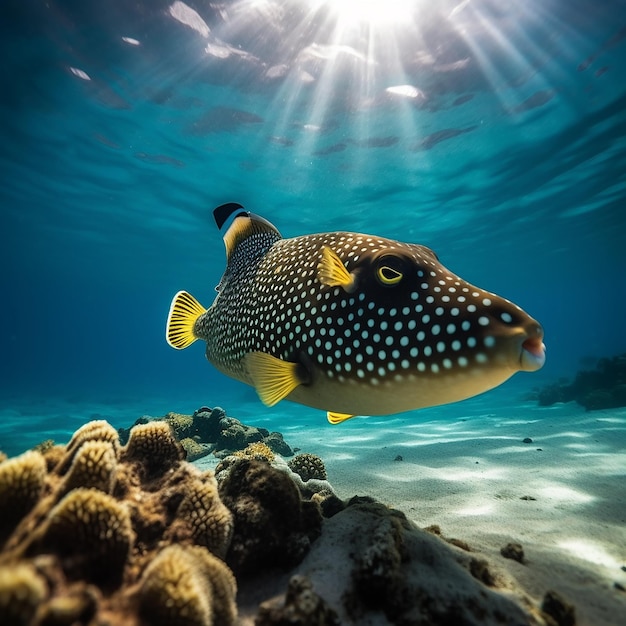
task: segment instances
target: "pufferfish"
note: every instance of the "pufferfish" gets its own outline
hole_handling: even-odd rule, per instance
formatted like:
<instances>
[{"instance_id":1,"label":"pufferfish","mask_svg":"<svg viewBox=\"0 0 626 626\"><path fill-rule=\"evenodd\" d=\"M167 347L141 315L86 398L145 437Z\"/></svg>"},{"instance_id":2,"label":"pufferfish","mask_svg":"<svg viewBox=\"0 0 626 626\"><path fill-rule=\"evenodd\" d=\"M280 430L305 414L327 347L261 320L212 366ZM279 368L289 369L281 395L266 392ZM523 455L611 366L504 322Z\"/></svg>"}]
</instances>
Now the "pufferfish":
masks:
<instances>
[{"instance_id":1,"label":"pufferfish","mask_svg":"<svg viewBox=\"0 0 626 626\"><path fill-rule=\"evenodd\" d=\"M536 371L544 365L543 327L514 303L470 284L444 267L429 247L354 232L333 232L284 239L272 224L233 202L214 209L215 222L222 232L228 262L213 303L207 310L185 290L174 295L165 331L169 345L182 350L198 339L206 341L206 357L221 373L253 386L264 404L271 406L284 399L326 411L329 422L336 424L356 415L384 415L460 401L494 388L519 371Z\"/></svg>"}]
</instances>

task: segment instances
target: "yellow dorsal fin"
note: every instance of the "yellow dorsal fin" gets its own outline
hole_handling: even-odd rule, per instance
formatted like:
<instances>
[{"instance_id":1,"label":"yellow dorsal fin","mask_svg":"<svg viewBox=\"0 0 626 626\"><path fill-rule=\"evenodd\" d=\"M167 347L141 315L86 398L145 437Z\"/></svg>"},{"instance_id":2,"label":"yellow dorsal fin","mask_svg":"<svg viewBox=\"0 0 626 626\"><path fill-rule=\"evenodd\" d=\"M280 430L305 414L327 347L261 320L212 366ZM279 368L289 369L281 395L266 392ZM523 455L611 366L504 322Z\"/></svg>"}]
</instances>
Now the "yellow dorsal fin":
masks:
<instances>
[{"instance_id":1,"label":"yellow dorsal fin","mask_svg":"<svg viewBox=\"0 0 626 626\"><path fill-rule=\"evenodd\" d=\"M355 290L357 285L356 276L348 271L339 257L331 248L324 246L322 249L322 259L318 265L317 270L317 277L322 284L328 286L341 286L346 292L351 293Z\"/></svg>"},{"instance_id":2,"label":"yellow dorsal fin","mask_svg":"<svg viewBox=\"0 0 626 626\"><path fill-rule=\"evenodd\" d=\"M244 363L251 377L256 390L262 402L267 406L273 406L288 395L297 387L306 381L302 366L297 363L285 361L266 353L258 352L252 352L244 356Z\"/></svg>"},{"instance_id":3,"label":"yellow dorsal fin","mask_svg":"<svg viewBox=\"0 0 626 626\"><path fill-rule=\"evenodd\" d=\"M207 311L192 295L185 291L180 291L174 297L172 301L167 321L166 332L166 338L169 345L174 348L179 349L183 349L189 346L198 338L194 333L194 327L196 320Z\"/></svg>"},{"instance_id":4,"label":"yellow dorsal fin","mask_svg":"<svg viewBox=\"0 0 626 626\"><path fill-rule=\"evenodd\" d=\"M327 418L330 423L334 425L339 424L356 416L351 414L345 414L336 412L332 412L328 411L327 414Z\"/></svg>"}]
</instances>

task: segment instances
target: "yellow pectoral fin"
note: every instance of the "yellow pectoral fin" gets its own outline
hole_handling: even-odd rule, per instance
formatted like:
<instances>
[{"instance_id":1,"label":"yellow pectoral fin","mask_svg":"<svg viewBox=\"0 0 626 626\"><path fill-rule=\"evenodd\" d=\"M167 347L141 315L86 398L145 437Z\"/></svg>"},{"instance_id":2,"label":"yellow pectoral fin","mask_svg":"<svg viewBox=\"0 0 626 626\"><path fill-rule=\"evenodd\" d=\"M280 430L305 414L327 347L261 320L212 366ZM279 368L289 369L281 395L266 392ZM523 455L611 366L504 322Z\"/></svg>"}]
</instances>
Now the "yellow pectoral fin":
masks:
<instances>
[{"instance_id":1,"label":"yellow pectoral fin","mask_svg":"<svg viewBox=\"0 0 626 626\"><path fill-rule=\"evenodd\" d=\"M330 423L334 425L339 424L356 416L351 414L346 414L334 412L327 412L327 418Z\"/></svg>"},{"instance_id":2,"label":"yellow pectoral fin","mask_svg":"<svg viewBox=\"0 0 626 626\"><path fill-rule=\"evenodd\" d=\"M194 327L196 320L207 311L192 295L185 291L180 291L174 297L171 304L166 327L166 338L169 345L174 348L179 349L183 349L189 346L198 338L194 333Z\"/></svg>"},{"instance_id":3,"label":"yellow pectoral fin","mask_svg":"<svg viewBox=\"0 0 626 626\"><path fill-rule=\"evenodd\" d=\"M302 366L297 363L285 361L266 353L254 352L244 356L244 363L253 381L256 390L262 402L267 406L273 406L288 395L302 383L306 382Z\"/></svg>"},{"instance_id":4,"label":"yellow pectoral fin","mask_svg":"<svg viewBox=\"0 0 626 626\"><path fill-rule=\"evenodd\" d=\"M351 293L357 288L356 276L348 271L339 257L330 247L322 247L322 259L318 265L317 272L317 276L320 282L326 286L341 286L346 292Z\"/></svg>"}]
</instances>

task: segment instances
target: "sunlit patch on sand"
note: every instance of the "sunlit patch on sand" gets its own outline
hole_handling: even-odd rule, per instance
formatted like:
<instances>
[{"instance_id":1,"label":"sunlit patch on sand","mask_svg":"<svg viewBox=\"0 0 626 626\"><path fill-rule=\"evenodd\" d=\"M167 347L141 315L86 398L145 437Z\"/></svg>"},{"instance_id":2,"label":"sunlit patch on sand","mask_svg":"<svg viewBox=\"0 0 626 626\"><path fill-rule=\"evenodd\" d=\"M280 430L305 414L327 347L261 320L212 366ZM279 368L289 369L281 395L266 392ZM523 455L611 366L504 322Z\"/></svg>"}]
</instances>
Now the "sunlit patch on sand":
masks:
<instances>
[{"instance_id":1,"label":"sunlit patch on sand","mask_svg":"<svg viewBox=\"0 0 626 626\"><path fill-rule=\"evenodd\" d=\"M571 553L574 557L585 560L594 564L606 567L615 572L622 566L622 562L615 559L612 555L608 553L604 546L596 542L581 538L573 538L557 542L557 546Z\"/></svg>"},{"instance_id":2,"label":"sunlit patch on sand","mask_svg":"<svg viewBox=\"0 0 626 626\"><path fill-rule=\"evenodd\" d=\"M579 490L574 489L566 486L554 483L542 488L538 489L537 493L544 499L551 501L556 504L587 504L595 501L596 497Z\"/></svg>"},{"instance_id":3,"label":"sunlit patch on sand","mask_svg":"<svg viewBox=\"0 0 626 626\"><path fill-rule=\"evenodd\" d=\"M495 506L491 503L484 503L476 505L475 504L455 510L454 512L458 515L463 516L483 516L493 514Z\"/></svg>"}]
</instances>

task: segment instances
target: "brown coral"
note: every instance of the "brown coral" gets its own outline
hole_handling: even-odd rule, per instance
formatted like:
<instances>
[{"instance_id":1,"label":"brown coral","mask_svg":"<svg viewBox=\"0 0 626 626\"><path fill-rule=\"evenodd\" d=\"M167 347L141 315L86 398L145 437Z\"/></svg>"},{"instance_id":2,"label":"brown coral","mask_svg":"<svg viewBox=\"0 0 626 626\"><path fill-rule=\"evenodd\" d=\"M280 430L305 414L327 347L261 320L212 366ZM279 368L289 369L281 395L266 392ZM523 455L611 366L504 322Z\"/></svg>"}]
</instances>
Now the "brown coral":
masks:
<instances>
[{"instance_id":1,"label":"brown coral","mask_svg":"<svg viewBox=\"0 0 626 626\"><path fill-rule=\"evenodd\" d=\"M48 551L61 555L63 569L71 579L83 578L104 583L118 584L131 547L133 536L129 515L124 505L118 502L112 497L95 489L77 488L64 497L50 512L40 540L35 544L37 552Z\"/></svg>"},{"instance_id":2,"label":"brown coral","mask_svg":"<svg viewBox=\"0 0 626 626\"><path fill-rule=\"evenodd\" d=\"M0 566L0 623L13 626L25 626L30 624L40 604L47 595L45 582L32 566L26 563L20 563L14 566Z\"/></svg>"},{"instance_id":3,"label":"brown coral","mask_svg":"<svg viewBox=\"0 0 626 626\"><path fill-rule=\"evenodd\" d=\"M87 441L77 450L67 475L63 489L66 492L77 487L91 487L107 493L111 493L115 479L117 460L115 447L112 442L99 440Z\"/></svg>"},{"instance_id":4,"label":"brown coral","mask_svg":"<svg viewBox=\"0 0 626 626\"><path fill-rule=\"evenodd\" d=\"M163 420L170 425L177 439L180 440L191 437L193 436L194 424L193 416L172 412L168 412L163 419Z\"/></svg>"},{"instance_id":5,"label":"brown coral","mask_svg":"<svg viewBox=\"0 0 626 626\"><path fill-rule=\"evenodd\" d=\"M117 432L109 423L104 420L96 420L87 423L81 427L76 431L67 445L65 450L65 454L57 470L58 473L64 474L72 463L75 454L85 442L94 440L101 441L107 441L117 448L119 447L119 440Z\"/></svg>"},{"instance_id":6,"label":"brown coral","mask_svg":"<svg viewBox=\"0 0 626 626\"><path fill-rule=\"evenodd\" d=\"M191 540L193 543L207 547L214 555L224 558L232 537L233 527L232 515L228 509L221 501L218 495L216 481L212 474L205 474L201 477L188 481L185 488L185 495L177 511L176 519L170 527L167 533L167 537L180 541Z\"/></svg>"},{"instance_id":7,"label":"brown coral","mask_svg":"<svg viewBox=\"0 0 626 626\"><path fill-rule=\"evenodd\" d=\"M187 437L179 440L186 453L186 460L191 462L207 455L213 450L214 446L210 444L201 443L190 437Z\"/></svg>"},{"instance_id":8,"label":"brown coral","mask_svg":"<svg viewBox=\"0 0 626 626\"><path fill-rule=\"evenodd\" d=\"M275 457L274 453L268 445L259 441L248 444L243 450L239 450L233 453L233 456L240 458L249 458L270 463L274 461Z\"/></svg>"},{"instance_id":9,"label":"brown coral","mask_svg":"<svg viewBox=\"0 0 626 626\"><path fill-rule=\"evenodd\" d=\"M182 461L183 452L166 423L158 422L135 428L126 447L121 449L111 426L104 422L93 422L78 430L66 448L54 446L57 462L52 466L36 451L0 464L0 518L7 540L0 555L0 623L43 626L79 623L118 623L151 626L162 623L191 624L233 624L235 619L235 583L229 568L208 550L225 556L232 532L232 516L218 497L214 476ZM178 601L177 578L158 573L160 566L174 568L168 546L179 539L184 544L177 547L188 573L181 580L188 589L207 591L209 621L185 621L193 605ZM157 597L149 602L155 606L168 607L165 613L154 614L154 622L139 619L139 612L152 592Z\"/></svg>"},{"instance_id":10,"label":"brown coral","mask_svg":"<svg viewBox=\"0 0 626 626\"><path fill-rule=\"evenodd\" d=\"M164 549L148 567L143 575L139 595L139 611L143 618L153 626L226 626L234 625L236 618L236 606L234 600L236 589L235 579L224 563L201 547L185 547L173 545Z\"/></svg>"},{"instance_id":11,"label":"brown coral","mask_svg":"<svg viewBox=\"0 0 626 626\"><path fill-rule=\"evenodd\" d=\"M321 513L317 503L302 500L298 488L288 475L263 462L250 459L239 459L231 466L228 474L219 485L220 498L233 514L235 527L231 546L226 559L236 573L242 572L261 571L272 566L289 566L299 562L309 549L312 540L318 536L321 530Z\"/></svg>"},{"instance_id":12,"label":"brown coral","mask_svg":"<svg viewBox=\"0 0 626 626\"><path fill-rule=\"evenodd\" d=\"M3 462L0 466L0 545L4 543L8 536L15 528L21 519L32 509L39 499L43 491L46 472L46 464L42 455L34 451L29 451L17 457Z\"/></svg>"},{"instance_id":13,"label":"brown coral","mask_svg":"<svg viewBox=\"0 0 626 626\"><path fill-rule=\"evenodd\" d=\"M169 469L184 458L184 451L175 438L168 423L157 421L133 427L127 444L123 453L124 461L138 462L146 468L148 474L161 473Z\"/></svg>"},{"instance_id":14,"label":"brown coral","mask_svg":"<svg viewBox=\"0 0 626 626\"><path fill-rule=\"evenodd\" d=\"M327 476L325 466L321 458L313 454L307 453L302 453L297 455L291 460L288 463L289 468L300 476L305 482L311 479L326 480Z\"/></svg>"}]
</instances>

